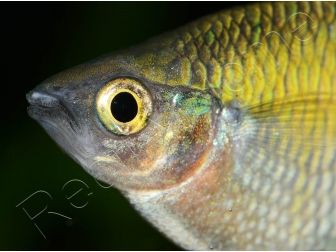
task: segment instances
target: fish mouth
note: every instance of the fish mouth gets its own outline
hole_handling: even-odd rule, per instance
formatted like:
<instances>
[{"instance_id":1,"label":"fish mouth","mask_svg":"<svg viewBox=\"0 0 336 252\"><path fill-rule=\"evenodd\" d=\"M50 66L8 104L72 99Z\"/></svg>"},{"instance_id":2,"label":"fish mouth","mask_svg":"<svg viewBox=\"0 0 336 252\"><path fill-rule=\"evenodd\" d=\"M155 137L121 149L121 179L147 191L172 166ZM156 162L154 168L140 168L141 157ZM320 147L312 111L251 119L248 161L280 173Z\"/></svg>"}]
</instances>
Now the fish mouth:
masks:
<instances>
[{"instance_id":1,"label":"fish mouth","mask_svg":"<svg viewBox=\"0 0 336 252\"><path fill-rule=\"evenodd\" d=\"M26 96L27 101L32 105L30 106L36 106L46 108L51 108L56 106L59 105L59 99L45 92L32 90Z\"/></svg>"},{"instance_id":2,"label":"fish mouth","mask_svg":"<svg viewBox=\"0 0 336 252\"><path fill-rule=\"evenodd\" d=\"M49 123L52 121L63 121L63 124L66 123L73 129L71 130L77 131L79 127L77 122L74 116L61 99L56 96L45 91L37 90L35 89L26 94L26 98L30 106L28 106L27 111L30 117L31 117L43 125L45 122Z\"/></svg>"},{"instance_id":3,"label":"fish mouth","mask_svg":"<svg viewBox=\"0 0 336 252\"><path fill-rule=\"evenodd\" d=\"M62 147L65 151L77 161L82 161L84 156L84 151L77 145L78 141L82 134L80 124L75 119L75 117L71 111L62 99L62 98L43 90L42 91L39 87L27 93L26 98L30 105L27 109L29 116L35 120L41 125L51 138L55 140L58 145Z\"/></svg>"}]
</instances>

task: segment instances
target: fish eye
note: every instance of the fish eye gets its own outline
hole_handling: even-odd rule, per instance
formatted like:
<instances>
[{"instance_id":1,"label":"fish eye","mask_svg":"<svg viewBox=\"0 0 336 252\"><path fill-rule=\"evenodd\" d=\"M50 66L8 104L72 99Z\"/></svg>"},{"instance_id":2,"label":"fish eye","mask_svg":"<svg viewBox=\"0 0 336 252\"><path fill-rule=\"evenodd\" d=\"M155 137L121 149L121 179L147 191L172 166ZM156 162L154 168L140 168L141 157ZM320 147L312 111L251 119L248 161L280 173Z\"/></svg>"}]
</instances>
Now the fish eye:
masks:
<instances>
[{"instance_id":1,"label":"fish eye","mask_svg":"<svg viewBox=\"0 0 336 252\"><path fill-rule=\"evenodd\" d=\"M138 112L138 105L133 93L123 91L114 96L111 103L111 112L113 117L117 120L124 123L129 122L135 118Z\"/></svg>"},{"instance_id":2,"label":"fish eye","mask_svg":"<svg viewBox=\"0 0 336 252\"><path fill-rule=\"evenodd\" d=\"M98 92L96 102L96 109L100 120L107 130L119 135L129 135L138 132L146 126L149 117L152 111L152 101L149 92L145 89L141 83L133 79L123 78L116 79L109 82Z\"/></svg>"}]
</instances>

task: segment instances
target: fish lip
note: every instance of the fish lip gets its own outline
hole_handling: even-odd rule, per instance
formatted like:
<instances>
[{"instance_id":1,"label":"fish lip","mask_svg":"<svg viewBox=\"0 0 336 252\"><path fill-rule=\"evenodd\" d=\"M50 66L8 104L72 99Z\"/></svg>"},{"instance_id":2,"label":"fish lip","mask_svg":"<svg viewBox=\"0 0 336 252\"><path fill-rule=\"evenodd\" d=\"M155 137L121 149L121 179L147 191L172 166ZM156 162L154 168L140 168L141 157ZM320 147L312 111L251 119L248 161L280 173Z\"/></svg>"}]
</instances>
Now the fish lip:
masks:
<instances>
[{"instance_id":1,"label":"fish lip","mask_svg":"<svg viewBox=\"0 0 336 252\"><path fill-rule=\"evenodd\" d=\"M82 134L82 128L69 107L66 102L64 102L61 96L56 96L56 94L50 94L44 91L41 92L38 87L36 92L34 89L25 96L29 104L27 111L30 117L37 121L52 139L67 153L78 163L83 164L85 157L77 148L74 148L74 144Z\"/></svg>"},{"instance_id":2,"label":"fish lip","mask_svg":"<svg viewBox=\"0 0 336 252\"><path fill-rule=\"evenodd\" d=\"M58 110L56 109L60 106L59 99L45 92L40 91L35 89L30 91L30 92L26 94L26 98L28 102L30 105L27 109L28 113L31 117L35 119L39 119L39 116L44 117L49 114L52 110Z\"/></svg>"},{"instance_id":3,"label":"fish lip","mask_svg":"<svg viewBox=\"0 0 336 252\"><path fill-rule=\"evenodd\" d=\"M61 118L66 118L70 126L74 130L79 129L79 124L75 118L74 114L72 112L66 105L62 100L62 99L45 91L36 90L34 89L26 94L26 98L29 104L30 104L27 108L28 115L32 118L36 120L41 123L49 121L55 121Z\"/></svg>"},{"instance_id":4,"label":"fish lip","mask_svg":"<svg viewBox=\"0 0 336 252\"><path fill-rule=\"evenodd\" d=\"M52 95L46 92L43 92L33 90L26 94L26 98L29 104L33 106L36 106L44 108L52 108L59 105L59 99Z\"/></svg>"}]
</instances>

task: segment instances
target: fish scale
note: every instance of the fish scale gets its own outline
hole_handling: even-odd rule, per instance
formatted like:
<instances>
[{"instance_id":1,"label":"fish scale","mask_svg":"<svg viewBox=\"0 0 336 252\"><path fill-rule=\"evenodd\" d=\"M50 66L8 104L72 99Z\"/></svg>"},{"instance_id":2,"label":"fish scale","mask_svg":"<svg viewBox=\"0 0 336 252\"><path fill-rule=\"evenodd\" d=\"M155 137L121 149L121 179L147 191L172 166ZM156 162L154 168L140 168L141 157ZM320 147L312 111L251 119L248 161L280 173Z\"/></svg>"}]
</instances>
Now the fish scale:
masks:
<instances>
[{"instance_id":1,"label":"fish scale","mask_svg":"<svg viewBox=\"0 0 336 252\"><path fill-rule=\"evenodd\" d=\"M224 67L230 63L236 63L242 66L242 70L245 74L245 66L241 58L254 58L254 54L250 49L240 48L240 44L248 43L250 48L252 43L248 40L256 36L259 38L255 42L260 43L267 48L263 50L258 50L256 55L259 63L255 68L260 69L262 74L261 79L267 79L267 87L272 88L281 86L268 81L273 79L277 71L277 83L284 83L281 85L287 85L283 81L285 75L290 80L287 89L298 89L297 78L298 72L305 71L306 68L300 66L302 61L310 61L314 58L315 62L323 62L322 57L325 50L324 40L326 40L327 33L319 31L319 35L316 39L317 48L313 40L310 44L311 47L302 44L293 34L295 27L307 28L302 32L311 32L317 29L326 29L326 25L335 22L334 12L326 12L326 10L334 8L334 3L292 3L287 5L276 3L270 4L261 4L266 11L256 12L255 9L259 9L258 6L251 6L244 8L239 8L235 11L241 14L239 17L230 11L222 12L221 15L215 15L198 22L190 24L177 33L176 37L183 38L172 42L180 45L176 48L180 54L185 56L193 67L192 75L186 84L196 88L205 89L207 85L215 91L218 97L230 91L228 78L221 78L221 84L222 88L213 88L218 86L218 82L206 81L210 79L217 79L219 74L225 77L232 71L231 76L237 76L237 70ZM270 69L270 66L265 64L265 57L278 59L278 54L284 57L289 53L284 53L285 49L293 51L289 55L289 59L283 59L279 64L288 66L281 76L276 69ZM308 13L313 22L308 22L302 26L300 22L305 22L301 20L295 22L294 18L289 19L289 23L284 22L290 17L297 12L302 13ZM260 21L261 32L251 29L252 34L244 34L238 27L242 23L252 26L259 23ZM219 50L214 49L203 42L208 37L209 30L213 33L220 46ZM219 65L228 70L223 73L217 70L215 75L209 74L209 69L220 69ZM298 53L303 50L315 48L315 53L305 53L303 56ZM269 17L272 16L273 8L277 18L269 25ZM231 93L223 97L223 100L228 100L233 98ZM304 89L307 82L303 81L300 88ZM328 17L327 19L321 12L321 8ZM250 90L257 92L258 86ZM252 17L244 13L253 13ZM263 87L261 85L259 93L263 91ZM258 94L252 94L252 97L258 97ZM251 70L252 73L259 70ZM325 76L332 76L330 73ZM290 90L285 93L292 93ZM192 36L188 31L191 30ZM294 47L300 47L298 50ZM249 96L244 94L243 97ZM314 24L314 28L310 27ZM220 23L224 25L218 25Z\"/></svg>"},{"instance_id":2,"label":"fish scale","mask_svg":"<svg viewBox=\"0 0 336 252\"><path fill-rule=\"evenodd\" d=\"M212 249L273 249L335 249L336 243L336 63L336 2L274 2L252 4L215 13L129 49L109 55L65 71L45 81L37 92L54 95L70 108L83 130L78 133L74 127L62 134L56 131L57 127L50 129L47 118L39 121L52 137L93 176L120 189L140 213L163 233L184 248L205 250ZM132 135L115 136L116 132L108 132L99 108L108 114L111 105L100 100L111 83L134 85L139 82L137 90L149 90L153 114L143 121L146 127ZM50 120L62 130L66 130L67 119L54 117ZM77 98L79 108L73 108L72 97ZM98 99L101 107L96 107ZM81 148L73 148L79 143ZM149 102L138 109L148 106Z\"/></svg>"},{"instance_id":3,"label":"fish scale","mask_svg":"<svg viewBox=\"0 0 336 252\"><path fill-rule=\"evenodd\" d=\"M269 43L265 39L263 45L268 45L267 52L262 51L257 58L261 68L266 69L261 71L263 74L259 80L263 78L268 80L265 82L261 81L254 83L260 86L260 90L255 86L249 89L245 89L254 92L250 96L252 100L244 100L245 97L249 97L249 94L245 94L241 95L244 104L257 104L261 102L260 94L265 92L266 85L270 90L274 89L273 94L265 98L266 101L273 97L279 99L289 94L294 95L304 93L308 91L313 93L318 91L322 93L331 93L329 87L336 84L331 79L335 78L335 68L333 65L334 57L326 57L325 54L326 50L330 55L335 55L335 41L330 41L327 36L326 25L335 22L334 13L325 11L328 9L334 9L334 3L314 3L311 7L311 11L309 11L310 4L306 3L299 3L297 8L286 8L283 4L271 4L264 8L269 10L276 9L279 18L278 20L283 21L293 14L293 9L304 12L308 12L314 21L315 16L321 18L319 25L319 32L314 40L307 46L302 44L299 40L295 40L294 36L285 36L284 40L288 41L289 48L279 46L283 41L276 36L277 40L271 39ZM294 187L301 189L303 180L307 182L307 176L323 165L326 167L335 167L330 165L327 163L323 164L323 153L319 153L314 149L309 149L309 147L303 152L306 153L306 158L304 154L300 161L301 164L306 162L305 168L312 171L308 171L299 175L296 182L294 182ZM281 64L288 65L283 70L274 77L276 70L270 72L270 65L265 63L265 58L270 55L275 57L268 57L273 59L280 55L284 55L281 59ZM292 206L292 210L295 214L297 208L304 208L309 199L314 196L307 188L304 196L300 192L297 197L293 199ZM322 72L317 76L324 76L324 79L316 78L310 87L307 86L308 82L307 71L308 63L312 62L314 57L314 67L318 72ZM216 96L221 97L224 101L232 99L233 94L231 93L227 94L230 89L226 89L226 91L216 89L211 86L212 81L207 83L213 91L222 92ZM227 63L232 57L229 52L227 57L220 55L213 62ZM314 137L314 130L319 129L319 125L306 123L307 132L311 131L311 133ZM276 27L280 35L283 32L289 34L284 22L278 27ZM282 141L280 145L287 146L287 150L284 152L291 152L291 145L287 139L288 144ZM199 83L194 84L192 77L190 85L198 88L204 86L206 81L201 86ZM286 228L291 228L295 234L295 229L299 225L293 220L293 225ZM226 45L228 40L224 38L222 46L232 50L232 47ZM225 88L228 83L230 83L230 78L223 78L227 82L220 85ZM292 51L287 59L283 57L288 55L284 53L287 49ZM309 51L306 53L301 54L301 50L305 51L306 50L315 48L315 52ZM225 27L229 30L231 26L228 25L229 21L223 21ZM328 17L324 21L321 9L323 9ZM326 135L323 130L318 132L315 136ZM238 36L230 36L234 38L233 42L239 43ZM313 219L314 211L312 211L307 215L311 215L307 219ZM271 170L274 170L278 164L276 161ZM239 47L237 47L235 53L239 55ZM252 69L250 76L254 74L256 69ZM329 190L322 192L322 194L333 192ZM335 150L333 149L330 157L334 156ZM302 144L298 143L297 152ZM251 56L247 53L245 53L247 59ZM284 85L283 92L278 91ZM226 13L222 15L227 18L228 13ZM240 39L245 39L245 37L241 35ZM268 14L265 19L270 16L273 14ZM307 30L313 30L309 26ZM328 43L328 49L326 49L326 43ZM231 29L232 33L234 33L234 28ZM331 62L328 64L324 63L327 61ZM213 65L208 68L215 68ZM235 73L231 76L238 76ZM250 82L248 77L246 82ZM263 140L263 135L259 137ZM307 202L306 202L304 198L308 198ZM223 32L224 36L228 33ZM260 37L261 37L266 34L261 34ZM329 120L334 120L335 116L334 117ZM314 121L320 121L313 118ZM328 125L332 127L333 123ZM273 26L268 29L272 30ZM294 3L292 7L297 5ZM232 20L229 16L228 20ZM254 68L258 69L258 65ZM223 93L227 95L223 97ZM255 166L257 170L259 166ZM335 195L335 190L332 194ZM317 171L320 173L324 171ZM311 86L316 88L312 89ZM302 223L299 219L298 222ZM238 20L241 22L242 19ZM274 82L271 81L273 78ZM189 56L188 58L193 58ZM251 64L246 65L251 66ZM216 79L216 77L211 78Z\"/></svg>"}]
</instances>

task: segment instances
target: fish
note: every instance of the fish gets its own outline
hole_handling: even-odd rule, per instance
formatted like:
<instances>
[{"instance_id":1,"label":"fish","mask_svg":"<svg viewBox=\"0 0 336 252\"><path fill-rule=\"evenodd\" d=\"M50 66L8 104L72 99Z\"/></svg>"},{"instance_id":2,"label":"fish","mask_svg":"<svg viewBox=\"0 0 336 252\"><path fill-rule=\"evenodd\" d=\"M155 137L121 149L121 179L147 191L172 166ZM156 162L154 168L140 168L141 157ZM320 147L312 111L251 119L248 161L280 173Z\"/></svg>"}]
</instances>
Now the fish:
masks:
<instances>
[{"instance_id":1,"label":"fish","mask_svg":"<svg viewBox=\"0 0 336 252\"><path fill-rule=\"evenodd\" d=\"M336 24L336 2L261 2L222 10L128 48L102 56L59 73L47 79L27 94L29 115L39 123L55 142L91 175L121 191L139 213L167 237L183 248L193 250L336 250Z\"/></svg>"}]
</instances>

